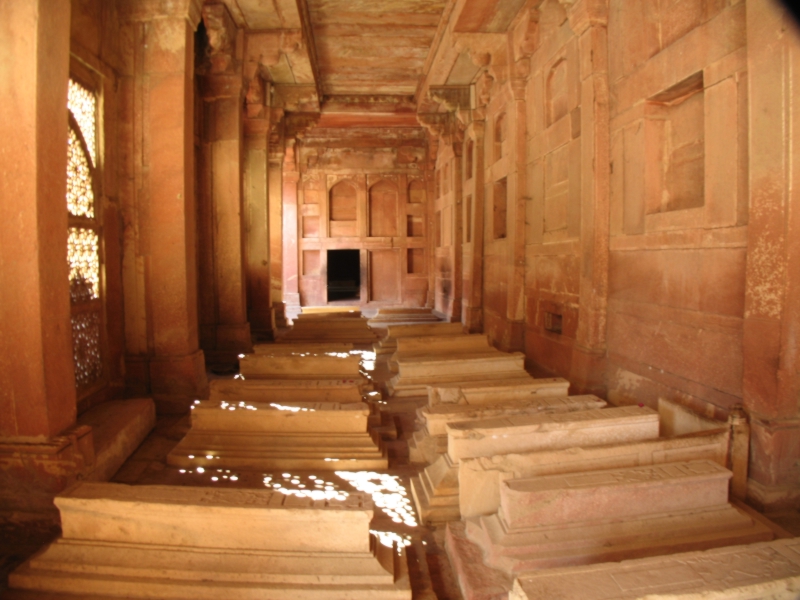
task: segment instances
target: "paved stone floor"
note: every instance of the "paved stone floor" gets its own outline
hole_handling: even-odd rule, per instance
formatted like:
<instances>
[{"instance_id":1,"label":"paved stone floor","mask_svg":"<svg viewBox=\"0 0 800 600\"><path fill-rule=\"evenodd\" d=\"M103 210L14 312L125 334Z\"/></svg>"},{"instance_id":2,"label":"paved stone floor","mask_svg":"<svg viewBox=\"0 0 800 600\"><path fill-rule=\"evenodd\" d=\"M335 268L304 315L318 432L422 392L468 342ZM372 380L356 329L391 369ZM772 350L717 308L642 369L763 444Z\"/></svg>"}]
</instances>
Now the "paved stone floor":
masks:
<instances>
[{"instance_id":1,"label":"paved stone floor","mask_svg":"<svg viewBox=\"0 0 800 600\"><path fill-rule=\"evenodd\" d=\"M189 430L189 415L163 415L158 418L155 429L116 474L112 481L134 485L151 484L228 487L262 488L266 485L279 485L285 489L296 489L322 479L333 488L348 491L355 490L353 483L331 472L293 471L289 473L273 473L238 471L234 472L206 470L202 473L181 471L166 464L166 456ZM403 522L397 522L377 507L371 529L409 541L407 553L414 600L455 600L461 598L444 549L444 527L411 526ZM0 597L5 586L8 572L57 535L58 528L27 522L21 518L0 523ZM408 463L407 445L405 441L413 431L416 403L414 399L393 402L391 398L383 398L384 422L391 421L396 425L399 440L389 443L390 469L381 472L385 482L403 484L413 513L409 480L419 469ZM776 522L795 535L800 535L800 512L791 510L769 515ZM374 381L381 386L391 375L384 360L378 360L372 372ZM218 368L218 373L211 372L209 377L231 377L229 373L222 374Z\"/></svg>"},{"instance_id":2,"label":"paved stone floor","mask_svg":"<svg viewBox=\"0 0 800 600\"><path fill-rule=\"evenodd\" d=\"M189 415L159 415L154 429L137 450L112 478L113 482L136 485L208 486L234 488L263 488L276 483L288 491L321 479L337 490L357 491L354 483L331 472L293 470L289 472L222 471L206 470L202 473L185 471L166 465L166 456L188 431L190 423ZM444 550L444 529L397 523L377 506L371 528L384 536L395 536L409 544L406 548L414 600L455 600L461 598ZM6 586L8 573L29 556L58 535L58 528L16 521L0 525L0 597ZM386 398L384 422L393 421L397 427L399 440L389 443L390 468L380 472L384 477L382 481L391 485L401 484L405 489L408 502L406 509L414 513L409 480L420 469L408 464L406 438L412 434L415 414L413 400L394 405ZM391 375L384 361L377 361L372 374L377 385L383 384ZM209 372L209 377L231 377L222 366ZM374 478L369 483L380 485L381 480Z\"/></svg>"}]
</instances>

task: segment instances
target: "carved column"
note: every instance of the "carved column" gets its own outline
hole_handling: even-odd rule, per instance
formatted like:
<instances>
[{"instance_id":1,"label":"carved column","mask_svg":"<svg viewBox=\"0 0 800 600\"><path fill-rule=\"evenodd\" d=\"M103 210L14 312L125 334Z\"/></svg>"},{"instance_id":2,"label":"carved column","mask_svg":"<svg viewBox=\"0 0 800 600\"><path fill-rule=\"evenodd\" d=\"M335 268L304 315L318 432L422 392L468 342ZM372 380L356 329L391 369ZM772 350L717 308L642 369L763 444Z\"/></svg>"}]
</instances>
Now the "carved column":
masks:
<instances>
[{"instance_id":1,"label":"carved column","mask_svg":"<svg viewBox=\"0 0 800 600\"><path fill-rule=\"evenodd\" d=\"M150 377L149 388L165 408L168 399L206 397L208 392L204 357L198 342L195 179L193 82L194 32L200 18L201 0L180 0L157 4L143 0L128 0L120 5L124 22L130 23L134 54L124 84L129 94L128 106L137 108L128 115L133 123L130 155L136 158L128 165L133 182L125 199L126 240L124 261L127 362L129 377L135 384Z\"/></svg>"},{"instance_id":2,"label":"carved column","mask_svg":"<svg viewBox=\"0 0 800 600\"><path fill-rule=\"evenodd\" d=\"M201 327L204 348L221 356L251 350L250 326L247 319L246 293L247 289L244 250L244 221L242 179L243 164L242 151L243 126L242 117L242 62L236 55L237 29L224 4L213 4L203 7L203 18L209 40L206 59L199 74L203 100L201 174L198 195L201 217L207 224L201 230L201 248L206 249L206 259L201 262Z\"/></svg>"},{"instance_id":3,"label":"carved column","mask_svg":"<svg viewBox=\"0 0 800 600\"><path fill-rule=\"evenodd\" d=\"M610 164L608 58L607 29L607 2L603 0L582 0L569 6L568 14L571 27L579 39L581 74L581 202L580 247L581 261L579 317L569 379L577 392L605 395L606 332L608 289Z\"/></svg>"},{"instance_id":4,"label":"carved column","mask_svg":"<svg viewBox=\"0 0 800 600\"><path fill-rule=\"evenodd\" d=\"M744 374L743 379L744 406L751 418L750 468L747 493L751 503L768 508L795 507L800 497L800 349L800 211L800 193L795 183L800 175L798 122L800 118L800 99L797 94L788 92L800 86L800 36L790 14L776 2L769 0L751 0L747 6L748 97L749 107L749 215L743 335Z\"/></svg>"}]
</instances>

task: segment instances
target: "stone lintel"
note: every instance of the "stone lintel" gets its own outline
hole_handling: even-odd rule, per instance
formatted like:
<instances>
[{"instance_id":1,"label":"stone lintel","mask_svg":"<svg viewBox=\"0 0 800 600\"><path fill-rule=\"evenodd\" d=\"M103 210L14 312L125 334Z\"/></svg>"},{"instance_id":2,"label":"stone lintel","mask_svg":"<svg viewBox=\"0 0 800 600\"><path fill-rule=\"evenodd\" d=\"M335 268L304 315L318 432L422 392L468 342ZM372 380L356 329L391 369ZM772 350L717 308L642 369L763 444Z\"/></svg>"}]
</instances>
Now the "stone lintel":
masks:
<instances>
[{"instance_id":1,"label":"stone lintel","mask_svg":"<svg viewBox=\"0 0 800 600\"><path fill-rule=\"evenodd\" d=\"M194 31L200 23L203 0L121 0L120 5L120 11L124 20L136 22L141 22L164 18L186 19Z\"/></svg>"}]
</instances>

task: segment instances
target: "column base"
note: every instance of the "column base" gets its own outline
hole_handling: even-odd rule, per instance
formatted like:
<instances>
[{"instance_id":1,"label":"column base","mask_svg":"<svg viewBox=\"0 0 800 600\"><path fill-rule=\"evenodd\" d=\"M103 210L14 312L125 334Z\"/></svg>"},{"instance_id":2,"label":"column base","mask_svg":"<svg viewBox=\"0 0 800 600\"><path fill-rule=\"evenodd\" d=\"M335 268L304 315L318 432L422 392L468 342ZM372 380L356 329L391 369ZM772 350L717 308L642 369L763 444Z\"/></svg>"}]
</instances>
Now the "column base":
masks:
<instances>
[{"instance_id":1,"label":"column base","mask_svg":"<svg viewBox=\"0 0 800 600\"><path fill-rule=\"evenodd\" d=\"M299 293L284 293L284 309L286 318L290 321L294 321L301 312L300 295Z\"/></svg>"},{"instance_id":2,"label":"column base","mask_svg":"<svg viewBox=\"0 0 800 600\"><path fill-rule=\"evenodd\" d=\"M251 328L248 322L237 324L218 324L216 327L216 349L220 351L231 351L239 353L247 353L252 352L252 347Z\"/></svg>"},{"instance_id":3,"label":"column base","mask_svg":"<svg viewBox=\"0 0 800 600\"><path fill-rule=\"evenodd\" d=\"M606 371L606 357L604 353L595 352L575 345L572 349L572 358L570 372L568 378L571 383L570 394L593 394L605 399L607 394Z\"/></svg>"},{"instance_id":4,"label":"column base","mask_svg":"<svg viewBox=\"0 0 800 600\"><path fill-rule=\"evenodd\" d=\"M208 381L206 373L204 353L199 350L191 354L175 356L160 356L151 358L149 362L149 370L152 393L156 398L157 407L159 407L159 398L174 396L190 400L208 397Z\"/></svg>"},{"instance_id":5,"label":"column base","mask_svg":"<svg viewBox=\"0 0 800 600\"><path fill-rule=\"evenodd\" d=\"M476 308L468 306L464 306L464 318L463 322L469 333L480 333L483 329L483 312L481 307Z\"/></svg>"},{"instance_id":6,"label":"column base","mask_svg":"<svg viewBox=\"0 0 800 600\"><path fill-rule=\"evenodd\" d=\"M751 415L751 430L750 459L747 498L748 502L762 510L778 510L786 508L796 508L800 502L800 419L785 419L763 420Z\"/></svg>"}]
</instances>

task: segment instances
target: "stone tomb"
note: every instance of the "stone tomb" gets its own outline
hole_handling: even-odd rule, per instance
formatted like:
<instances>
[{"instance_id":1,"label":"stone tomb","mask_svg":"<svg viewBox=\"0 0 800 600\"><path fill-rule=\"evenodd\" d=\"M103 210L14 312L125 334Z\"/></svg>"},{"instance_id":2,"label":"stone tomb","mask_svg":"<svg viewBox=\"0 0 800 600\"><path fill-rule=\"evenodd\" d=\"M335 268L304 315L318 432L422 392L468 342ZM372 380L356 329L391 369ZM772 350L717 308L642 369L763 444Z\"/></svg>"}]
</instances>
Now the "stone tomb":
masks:
<instances>
[{"instance_id":1,"label":"stone tomb","mask_svg":"<svg viewBox=\"0 0 800 600\"><path fill-rule=\"evenodd\" d=\"M574 405L557 398L553 403L543 402L563 412L542 413L538 408L534 414L521 414L495 419L451 423L446 426L448 433L448 451L441 455L418 476L412 479L412 492L421 521L427 523L454 520L460 518L459 501L460 489L458 461L475 456L489 456L528 449L563 449L574 445L595 446L621 441L636 441L656 438L658 434L658 414L646 407L630 407L584 410L579 409L588 405L603 405L604 401L593 395L570 397ZM568 413L570 407L577 410Z\"/></svg>"},{"instance_id":2,"label":"stone tomb","mask_svg":"<svg viewBox=\"0 0 800 600\"><path fill-rule=\"evenodd\" d=\"M361 382L357 380L325 379L282 380L278 379L214 379L209 382L211 400L224 401L234 404L241 402L274 402L278 403L305 402L325 402L348 403L365 401L360 389Z\"/></svg>"},{"instance_id":3,"label":"stone tomb","mask_svg":"<svg viewBox=\"0 0 800 600\"><path fill-rule=\"evenodd\" d=\"M505 481L501 486L500 508L496 514L448 524L446 547L466 598L505 597L501 594L488 595L484 589L488 582L508 590L514 576L554 567L605 562L771 540L776 536L773 530L746 512L728 503L728 488L731 472L712 461L698 460ZM476 555L483 560L474 563Z\"/></svg>"},{"instance_id":4,"label":"stone tomb","mask_svg":"<svg viewBox=\"0 0 800 600\"><path fill-rule=\"evenodd\" d=\"M348 316L335 316L322 314L318 315L301 315L294 323L291 329L281 338L281 342L289 342L293 343L304 342L318 343L327 342L343 342L357 344L374 344L378 337L368 326L366 320L359 315Z\"/></svg>"},{"instance_id":5,"label":"stone tomb","mask_svg":"<svg viewBox=\"0 0 800 600\"><path fill-rule=\"evenodd\" d=\"M490 345L488 335L478 334L465 334L463 335L436 335L417 337L405 337L397 338L397 349L389 361L389 367L392 372L398 372L399 361L406 361L410 359L448 357L467 355L488 355L501 352Z\"/></svg>"},{"instance_id":6,"label":"stone tomb","mask_svg":"<svg viewBox=\"0 0 800 600\"><path fill-rule=\"evenodd\" d=\"M420 322L437 322L441 319L432 312L432 308L426 307L401 307L399 308L379 308L377 314L368 321L368 325L372 327L384 327L393 323Z\"/></svg>"},{"instance_id":7,"label":"stone tomb","mask_svg":"<svg viewBox=\"0 0 800 600\"><path fill-rule=\"evenodd\" d=\"M342 342L314 343L304 343L280 342L279 343L257 344L253 346L254 354L282 355L301 354L349 353L353 348L353 344Z\"/></svg>"},{"instance_id":8,"label":"stone tomb","mask_svg":"<svg viewBox=\"0 0 800 600\"><path fill-rule=\"evenodd\" d=\"M369 406L365 403L292 402L285 403L209 401L197 401L192 412L191 430L167 456L168 465L186 468L237 468L262 470L277 469L355 470L388 468L388 461L372 439L368 431Z\"/></svg>"},{"instance_id":9,"label":"stone tomb","mask_svg":"<svg viewBox=\"0 0 800 600\"><path fill-rule=\"evenodd\" d=\"M477 381L465 383L445 385L433 385L428 387L428 404L432 407L439 404L455 404L470 405L493 404L500 400L505 401L515 399L526 400L533 396L567 396L570 384L568 380L561 378L534 378L525 373L526 376L508 380L498 381Z\"/></svg>"},{"instance_id":10,"label":"stone tomb","mask_svg":"<svg viewBox=\"0 0 800 600\"><path fill-rule=\"evenodd\" d=\"M358 382L363 392L371 389L370 380L361 369L361 355L350 355L332 356L327 354L301 355L287 355L249 354L239 359L240 374L246 379L311 380L333 380L337 379L347 382Z\"/></svg>"},{"instance_id":11,"label":"stone tomb","mask_svg":"<svg viewBox=\"0 0 800 600\"><path fill-rule=\"evenodd\" d=\"M407 325L388 325L386 337L376 344L374 347L376 354L393 354L397 349L397 340L401 338L423 337L436 336L464 336L469 334L464 333L463 325L460 323L440 323L413 324Z\"/></svg>"},{"instance_id":12,"label":"stone tomb","mask_svg":"<svg viewBox=\"0 0 800 600\"><path fill-rule=\"evenodd\" d=\"M698 459L708 459L722 466L728 465L730 428L726 425L715 430L678 437L649 439L613 444L536 451L525 453L500 454L486 457L461 459L458 466L459 506L461 516L465 518L491 514L498 511L500 503L500 490L502 481L613 468L632 467Z\"/></svg>"},{"instance_id":13,"label":"stone tomb","mask_svg":"<svg viewBox=\"0 0 800 600\"><path fill-rule=\"evenodd\" d=\"M521 576L515 580L509 596L509 600L538 600L544 598L566 600L642 600L660 598L675 600L749 600L753 599L796 600L800 594L800 539L782 539L773 541L625 561L545 570Z\"/></svg>"},{"instance_id":14,"label":"stone tomb","mask_svg":"<svg viewBox=\"0 0 800 600\"><path fill-rule=\"evenodd\" d=\"M417 428L409 442L409 457L412 462L430 463L447 450L447 439L445 425L449 422L476 420L512 414L526 414L540 412L561 412L567 410L581 410L604 407L607 403L596 399L586 403L578 401L576 397L567 401L568 380L560 378L533 379L526 372L525 377L516 378L501 382L478 382L452 386L428 386L428 406L417 408ZM561 397L555 401L549 397ZM546 397L547 401L539 402Z\"/></svg>"},{"instance_id":15,"label":"stone tomb","mask_svg":"<svg viewBox=\"0 0 800 600\"><path fill-rule=\"evenodd\" d=\"M387 382L387 390L394 398L427 396L427 386L437 385L467 383L475 381L485 382L524 378L527 374L524 369L524 354L519 352L506 353L491 348L491 352L438 357L427 356L404 359L398 363L398 373Z\"/></svg>"},{"instance_id":16,"label":"stone tomb","mask_svg":"<svg viewBox=\"0 0 800 600\"><path fill-rule=\"evenodd\" d=\"M411 599L403 557L373 541L368 530L374 512L368 495L352 494L343 499L297 498L270 491L83 483L54 499L61 514L62 536L16 570L9 578L12 599L16 590L71 594L84 598L90 597L229 599L262 599L266 600L351 598L376 599Z\"/></svg>"}]
</instances>

